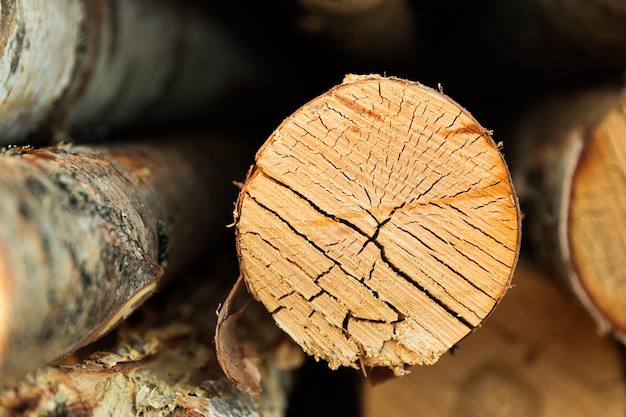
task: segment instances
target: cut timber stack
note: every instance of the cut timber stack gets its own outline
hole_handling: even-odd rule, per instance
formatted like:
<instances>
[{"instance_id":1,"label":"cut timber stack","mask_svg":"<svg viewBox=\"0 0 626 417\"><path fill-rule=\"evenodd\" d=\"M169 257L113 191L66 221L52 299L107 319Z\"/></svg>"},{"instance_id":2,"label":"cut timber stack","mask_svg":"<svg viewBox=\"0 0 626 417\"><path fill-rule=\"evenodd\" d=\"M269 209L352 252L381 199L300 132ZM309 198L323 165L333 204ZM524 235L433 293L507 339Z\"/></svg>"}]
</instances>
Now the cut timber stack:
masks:
<instances>
[{"instance_id":1,"label":"cut timber stack","mask_svg":"<svg viewBox=\"0 0 626 417\"><path fill-rule=\"evenodd\" d=\"M584 94L573 99L563 100L537 110L534 116L530 116L521 131L521 142L538 144L535 155L525 154L523 160L516 169L516 184L522 198L529 203L529 235L541 251L544 261L555 267L597 322L601 332L610 332L626 343L626 222L626 146L626 96L620 90L603 90Z\"/></svg>"},{"instance_id":2,"label":"cut timber stack","mask_svg":"<svg viewBox=\"0 0 626 417\"><path fill-rule=\"evenodd\" d=\"M392 416L397 417L411 417L422 415L432 417L556 417L623 416L626 408L626 383L622 375L623 364L619 348L608 339L598 337L593 325L582 309L548 277L530 265L521 262L514 278L515 285L480 331L460 344L454 355L447 355L435 366L414 369L411 375L377 386L366 385L364 393L364 417Z\"/></svg>"},{"instance_id":3,"label":"cut timber stack","mask_svg":"<svg viewBox=\"0 0 626 417\"><path fill-rule=\"evenodd\" d=\"M238 200L236 214L237 244L243 276L251 293L265 305L279 325L309 354L328 361L331 368L341 366L390 368L398 375L404 374L408 365L431 364L460 340L481 325L509 287L518 255L521 219L505 162L490 135L460 106L439 92L406 80L373 76L348 76L343 83L305 105L288 118L274 132L259 152Z\"/></svg>"},{"instance_id":4,"label":"cut timber stack","mask_svg":"<svg viewBox=\"0 0 626 417\"><path fill-rule=\"evenodd\" d=\"M284 2L207 2L195 0L0 0L0 148L0 208L0 386L0 416L103 415L282 415L290 387L308 386L306 396L327 408L317 415L344 414L327 396L334 375L367 376L372 383L415 372L423 382L403 397L409 415L446 410L457 415L609 415L624 407L623 367L612 344L593 335L581 314L543 281L529 286L528 271L516 275L525 300L490 318L510 288L520 249L520 213L514 184L523 199L528 255L539 253L558 270L603 330L626 342L624 265L626 200L623 132L626 122L623 93L626 62L626 9L620 0L441 1L393 0L291 0ZM311 376L310 360L294 386L283 363L286 334L321 365L327 379ZM228 260L234 264L237 255L241 268L219 276L230 281L208 301L189 301L204 291L213 291L216 277L196 276L189 288L178 288L187 272ZM457 103L431 87L439 84L505 142L506 160L489 132ZM139 315L123 320L152 294L152 310L143 310L148 323L137 328ZM93 340L104 352L86 359L76 349ZM550 107L546 97L594 92ZM552 323L552 318L584 327L585 336ZM350 71L395 75L348 76L344 83L326 91ZM254 160L242 145L261 149ZM457 362L446 353L462 345ZM222 147L214 139L226 137L233 143ZM336 395L351 398L354 386ZM169 290L185 294L171 299Z\"/></svg>"}]
</instances>

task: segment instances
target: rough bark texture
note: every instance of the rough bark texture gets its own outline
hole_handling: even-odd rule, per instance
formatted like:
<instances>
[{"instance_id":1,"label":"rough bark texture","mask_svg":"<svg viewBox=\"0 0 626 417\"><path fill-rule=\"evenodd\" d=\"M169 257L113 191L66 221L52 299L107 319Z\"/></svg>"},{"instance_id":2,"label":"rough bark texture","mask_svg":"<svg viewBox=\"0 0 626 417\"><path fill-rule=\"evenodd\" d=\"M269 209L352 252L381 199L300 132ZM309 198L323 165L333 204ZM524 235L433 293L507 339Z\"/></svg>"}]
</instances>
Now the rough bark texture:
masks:
<instances>
[{"instance_id":1,"label":"rough bark texture","mask_svg":"<svg viewBox=\"0 0 626 417\"><path fill-rule=\"evenodd\" d=\"M486 321L480 332L461 342L454 354L443 358L433 367L415 369L411 375L377 386L366 385L364 395L364 417L389 415L396 417L412 417L418 415L437 417L552 417L561 416L582 417L595 416L614 417L623 416L626 405L626 382L623 375L623 361L617 345L609 339L597 337L593 324L582 309L547 276L529 264L521 261L514 278L515 285L492 316Z\"/></svg>"},{"instance_id":2,"label":"rough bark texture","mask_svg":"<svg viewBox=\"0 0 626 417\"><path fill-rule=\"evenodd\" d=\"M228 179L241 166L236 161L247 157L220 143L180 140L174 143L101 147L63 145L38 150L17 147L0 154L0 217L2 221L0 233L0 373L2 382L43 365L103 335L154 291L166 268L174 273L200 254L213 234L227 225L232 186Z\"/></svg>"},{"instance_id":3,"label":"rough bark texture","mask_svg":"<svg viewBox=\"0 0 626 417\"><path fill-rule=\"evenodd\" d=\"M534 149L535 154L519 153L524 159L516 169L515 182L521 197L528 207L529 218L528 223L529 236L540 250L540 255L545 262L554 266L595 319L602 333L611 332L621 340L626 341L626 305L623 298L626 293L626 278L624 266L624 254L626 250L623 219L626 214L624 173L626 169L626 149L622 146L626 135L625 94L615 89L585 94L570 100L543 107L527 120L521 132L521 142L528 149Z\"/></svg>"},{"instance_id":4,"label":"rough bark texture","mask_svg":"<svg viewBox=\"0 0 626 417\"><path fill-rule=\"evenodd\" d=\"M252 295L262 301L277 322L308 354L327 360L331 366L391 367L396 374L404 374L406 365L431 364L482 323L507 290L517 260L520 235L519 212L506 165L490 135L466 111L444 95L419 84L395 78L349 76L344 83L306 104L283 122L258 153L239 198L236 213L237 241L242 271Z\"/></svg>"},{"instance_id":5,"label":"rough bark texture","mask_svg":"<svg viewBox=\"0 0 626 417\"><path fill-rule=\"evenodd\" d=\"M255 65L247 60L238 46L216 22L179 2L160 0L104 0L100 1L46 0L18 0L0 2L0 85L0 144L11 144L25 141L33 132L73 133L78 130L100 135L110 129L147 122L158 123L179 119L207 104L218 102L232 87L251 80Z\"/></svg>"},{"instance_id":6,"label":"rough bark texture","mask_svg":"<svg viewBox=\"0 0 626 417\"><path fill-rule=\"evenodd\" d=\"M278 417L284 415L291 382L290 368L297 364L304 354L295 346L289 347L289 343L267 314L249 315L240 322L239 335L248 347L249 360L253 361L260 374L263 391L256 397L238 391L223 374L219 368L211 342L216 320L215 311L228 290L219 283L230 282L229 276L221 276L221 270L207 274L178 276L166 292L149 301L134 318L133 325L127 323L117 329L118 342L109 349L94 353L77 363L47 367L30 374L23 380L0 391L0 417L61 415L66 416L133 416L256 417Z\"/></svg>"}]
</instances>

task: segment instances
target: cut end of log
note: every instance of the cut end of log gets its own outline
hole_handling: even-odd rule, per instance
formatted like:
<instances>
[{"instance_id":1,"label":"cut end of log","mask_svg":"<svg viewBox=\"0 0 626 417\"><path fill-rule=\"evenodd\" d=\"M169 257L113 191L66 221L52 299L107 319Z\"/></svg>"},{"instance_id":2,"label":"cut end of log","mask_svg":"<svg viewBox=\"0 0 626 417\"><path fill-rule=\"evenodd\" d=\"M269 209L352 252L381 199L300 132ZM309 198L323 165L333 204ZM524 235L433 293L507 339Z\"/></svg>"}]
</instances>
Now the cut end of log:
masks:
<instances>
[{"instance_id":1,"label":"cut end of log","mask_svg":"<svg viewBox=\"0 0 626 417\"><path fill-rule=\"evenodd\" d=\"M508 169L492 137L462 107L436 90L405 80L372 75L359 77L349 76L345 82L303 106L280 125L259 152L239 198L236 211L237 243L242 272L251 293L262 302L277 322L308 354L328 361L330 367L389 367L398 375L405 373L407 366L431 364L482 323L506 292L517 260L520 236L520 216Z\"/></svg>"},{"instance_id":2,"label":"cut end of log","mask_svg":"<svg viewBox=\"0 0 626 417\"><path fill-rule=\"evenodd\" d=\"M609 323L605 326L611 329L622 341L626 341L626 242L625 238L626 222L626 104L622 104L609 113L594 131L586 144L572 179L567 228L569 247L571 261L579 283L593 305L589 307L599 310L599 316Z\"/></svg>"}]
</instances>

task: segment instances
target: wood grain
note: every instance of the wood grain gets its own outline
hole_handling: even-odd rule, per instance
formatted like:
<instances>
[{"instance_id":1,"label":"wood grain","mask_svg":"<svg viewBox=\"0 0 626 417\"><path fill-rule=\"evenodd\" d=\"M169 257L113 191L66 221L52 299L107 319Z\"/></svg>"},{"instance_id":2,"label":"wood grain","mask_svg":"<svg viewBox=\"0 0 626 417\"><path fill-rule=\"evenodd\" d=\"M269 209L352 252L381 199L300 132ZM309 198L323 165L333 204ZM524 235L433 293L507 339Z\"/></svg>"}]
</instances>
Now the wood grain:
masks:
<instances>
[{"instance_id":1,"label":"wood grain","mask_svg":"<svg viewBox=\"0 0 626 417\"><path fill-rule=\"evenodd\" d=\"M327 360L332 369L339 366L388 367L402 375L406 365L434 363L444 352L479 326L506 292L517 260L520 235L519 212L506 165L490 135L465 110L442 94L419 84L395 78L348 76L343 83L305 105L282 123L259 152L238 201L236 217L238 248L242 270L250 291L266 306L277 322L308 354Z\"/></svg>"}]
</instances>

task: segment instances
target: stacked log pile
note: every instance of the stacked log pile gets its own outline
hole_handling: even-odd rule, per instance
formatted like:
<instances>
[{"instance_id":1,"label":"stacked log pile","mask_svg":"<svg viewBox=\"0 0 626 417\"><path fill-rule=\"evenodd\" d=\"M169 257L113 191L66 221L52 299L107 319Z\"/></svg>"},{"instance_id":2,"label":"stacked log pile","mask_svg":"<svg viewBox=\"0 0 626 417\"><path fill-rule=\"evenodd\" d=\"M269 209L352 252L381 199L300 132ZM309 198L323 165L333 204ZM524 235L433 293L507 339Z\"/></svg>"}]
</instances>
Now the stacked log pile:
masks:
<instances>
[{"instance_id":1,"label":"stacked log pile","mask_svg":"<svg viewBox=\"0 0 626 417\"><path fill-rule=\"evenodd\" d=\"M0 416L94 415L295 416L317 415L550 416L624 415L626 404L623 354L626 332L626 9L618 0L494 2L383 0L298 0L270 5L249 1L221 5L198 1L134 0L17 0L0 2L0 386ZM343 374L351 384L336 391L350 398L350 411L319 400ZM317 368L331 369L320 380Z\"/></svg>"}]
</instances>

